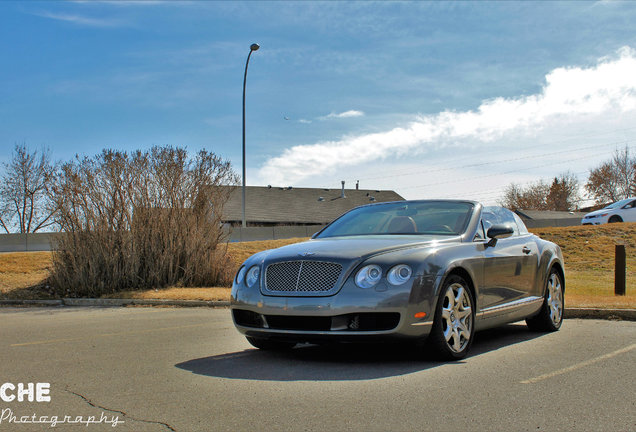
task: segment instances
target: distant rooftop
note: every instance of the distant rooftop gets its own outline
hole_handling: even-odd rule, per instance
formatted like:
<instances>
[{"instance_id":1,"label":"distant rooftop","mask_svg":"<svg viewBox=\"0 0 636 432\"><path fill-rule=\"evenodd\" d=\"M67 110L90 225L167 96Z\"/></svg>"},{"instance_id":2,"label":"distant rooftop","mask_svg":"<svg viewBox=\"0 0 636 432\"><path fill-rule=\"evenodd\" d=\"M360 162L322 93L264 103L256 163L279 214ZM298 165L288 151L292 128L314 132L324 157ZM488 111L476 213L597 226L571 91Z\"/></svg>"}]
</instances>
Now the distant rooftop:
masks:
<instances>
[{"instance_id":1,"label":"distant rooftop","mask_svg":"<svg viewBox=\"0 0 636 432\"><path fill-rule=\"evenodd\" d=\"M317 188L274 187L246 186L246 223L271 224L327 224L345 212L355 207L376 202L400 201L405 199L393 191L385 190L345 189L345 198L341 198L342 188L323 189ZM242 221L242 188L238 186L229 186L232 190L230 197L224 208L224 222L236 224Z\"/></svg>"},{"instance_id":2,"label":"distant rooftop","mask_svg":"<svg viewBox=\"0 0 636 432\"><path fill-rule=\"evenodd\" d=\"M526 210L525 210L518 210L514 211L523 219L530 220L561 219L581 218L587 213L581 212L553 211Z\"/></svg>"}]
</instances>

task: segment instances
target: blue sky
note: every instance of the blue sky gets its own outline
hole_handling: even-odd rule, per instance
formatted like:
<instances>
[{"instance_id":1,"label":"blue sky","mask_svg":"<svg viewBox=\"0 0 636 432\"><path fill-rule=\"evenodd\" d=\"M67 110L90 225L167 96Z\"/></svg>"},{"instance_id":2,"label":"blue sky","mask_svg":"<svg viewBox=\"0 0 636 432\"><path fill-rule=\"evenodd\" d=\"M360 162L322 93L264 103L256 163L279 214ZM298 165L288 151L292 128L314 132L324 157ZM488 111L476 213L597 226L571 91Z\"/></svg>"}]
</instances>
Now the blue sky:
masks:
<instances>
[{"instance_id":1,"label":"blue sky","mask_svg":"<svg viewBox=\"0 0 636 432\"><path fill-rule=\"evenodd\" d=\"M417 2L198 2L118 1L20 2L2 1L0 5L0 160L7 161L16 142L50 149L55 159L68 159L77 154L94 155L104 148L130 150L157 145L185 146L193 152L204 147L232 161L237 172L241 170L241 99L243 71L250 44L257 41L262 48L251 56L248 78L247 113L247 183L253 185L340 187L340 179L370 189L393 189L407 198L460 197L495 202L509 182L524 184L569 170L585 180L587 170L610 157L616 148L636 149L636 2Z\"/></svg>"}]
</instances>

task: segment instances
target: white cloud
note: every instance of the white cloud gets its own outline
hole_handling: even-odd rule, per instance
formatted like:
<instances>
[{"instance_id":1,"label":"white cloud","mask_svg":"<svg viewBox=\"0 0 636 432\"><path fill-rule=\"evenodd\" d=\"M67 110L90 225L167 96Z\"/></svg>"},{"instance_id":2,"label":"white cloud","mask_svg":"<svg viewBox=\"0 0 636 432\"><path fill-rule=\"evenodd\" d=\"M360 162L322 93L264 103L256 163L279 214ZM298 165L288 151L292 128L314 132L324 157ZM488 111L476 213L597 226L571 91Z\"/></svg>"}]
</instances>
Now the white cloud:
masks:
<instances>
[{"instance_id":1,"label":"white cloud","mask_svg":"<svg viewBox=\"0 0 636 432\"><path fill-rule=\"evenodd\" d=\"M607 116L611 112L621 113L636 110L636 51L625 46L614 56L600 59L591 67L563 67L552 70L546 76L542 91L537 94L515 98L497 98L484 101L476 110L460 112L446 111L433 115L422 115L405 127L397 127L383 132L344 137L334 141L324 141L309 145L299 145L286 149L281 155L268 159L259 171L259 177L272 184L294 184L306 178L319 175L389 157L415 153L450 145L471 145L490 142L506 137L527 136L549 125L552 129L556 124L571 125L578 122L584 124L597 117ZM348 111L340 114L333 114L333 118L345 114L358 112Z\"/></svg>"},{"instance_id":2,"label":"white cloud","mask_svg":"<svg viewBox=\"0 0 636 432\"><path fill-rule=\"evenodd\" d=\"M311 120L303 119L302 118L298 120L298 122L304 124L309 124L313 122Z\"/></svg>"},{"instance_id":3,"label":"white cloud","mask_svg":"<svg viewBox=\"0 0 636 432\"><path fill-rule=\"evenodd\" d=\"M115 27L124 25L123 21L115 19L93 18L76 14L46 12L38 12L33 14L40 17L52 19L60 21L68 22L79 25L94 27Z\"/></svg>"},{"instance_id":4,"label":"white cloud","mask_svg":"<svg viewBox=\"0 0 636 432\"><path fill-rule=\"evenodd\" d=\"M356 110L350 110L343 112L339 113L335 113L333 112L325 116L320 117L317 119L322 120L336 119L343 118L348 118L359 117L364 116L364 112Z\"/></svg>"}]
</instances>

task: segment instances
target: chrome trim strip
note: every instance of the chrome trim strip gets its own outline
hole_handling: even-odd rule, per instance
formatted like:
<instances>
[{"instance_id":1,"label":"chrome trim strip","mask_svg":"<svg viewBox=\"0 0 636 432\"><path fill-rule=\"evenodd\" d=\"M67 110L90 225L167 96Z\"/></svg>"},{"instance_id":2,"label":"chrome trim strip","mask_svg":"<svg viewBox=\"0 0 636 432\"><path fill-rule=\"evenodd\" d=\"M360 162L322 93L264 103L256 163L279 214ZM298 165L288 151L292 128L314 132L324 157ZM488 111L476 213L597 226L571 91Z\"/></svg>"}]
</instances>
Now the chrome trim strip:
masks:
<instances>
[{"instance_id":1,"label":"chrome trim strip","mask_svg":"<svg viewBox=\"0 0 636 432\"><path fill-rule=\"evenodd\" d=\"M481 311L477 316L481 318L481 317L496 313L505 312L509 310L524 306L528 306L537 303L543 303L543 297L532 296L507 303L490 307Z\"/></svg>"},{"instance_id":2,"label":"chrome trim strip","mask_svg":"<svg viewBox=\"0 0 636 432\"><path fill-rule=\"evenodd\" d=\"M429 321L427 322L411 323L412 326L423 326L432 325L433 323L433 321Z\"/></svg>"}]
</instances>

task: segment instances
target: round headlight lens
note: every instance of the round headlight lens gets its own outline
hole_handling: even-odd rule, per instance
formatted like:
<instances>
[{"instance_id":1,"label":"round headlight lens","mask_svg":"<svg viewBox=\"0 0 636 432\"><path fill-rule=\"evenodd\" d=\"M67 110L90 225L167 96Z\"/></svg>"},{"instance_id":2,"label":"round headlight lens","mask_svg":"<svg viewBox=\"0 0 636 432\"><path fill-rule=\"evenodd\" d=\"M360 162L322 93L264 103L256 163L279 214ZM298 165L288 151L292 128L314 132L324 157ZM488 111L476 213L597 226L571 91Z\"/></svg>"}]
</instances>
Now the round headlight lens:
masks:
<instances>
[{"instance_id":1,"label":"round headlight lens","mask_svg":"<svg viewBox=\"0 0 636 432\"><path fill-rule=\"evenodd\" d=\"M412 274L412 270L409 266L404 264L399 265L395 266L388 272L387 276L387 280L393 285L399 285L403 284L409 280Z\"/></svg>"},{"instance_id":2,"label":"round headlight lens","mask_svg":"<svg viewBox=\"0 0 636 432\"><path fill-rule=\"evenodd\" d=\"M238 272L235 280L236 284L240 284L243 282L245 275L246 271L246 267L244 266L242 266L239 270Z\"/></svg>"},{"instance_id":3,"label":"round headlight lens","mask_svg":"<svg viewBox=\"0 0 636 432\"><path fill-rule=\"evenodd\" d=\"M377 284L380 280L382 276L382 272L381 268L377 265L367 265L358 271L355 278L355 282L358 287L363 288L370 288Z\"/></svg>"},{"instance_id":4,"label":"round headlight lens","mask_svg":"<svg viewBox=\"0 0 636 432\"><path fill-rule=\"evenodd\" d=\"M252 266L247 273L246 278L245 276L246 282L246 284L250 287L254 286L257 282L259 278L260 272L260 268L257 266Z\"/></svg>"}]
</instances>

